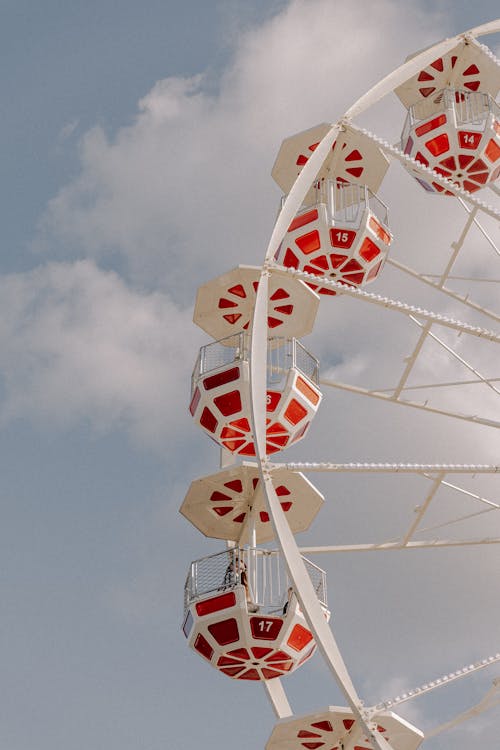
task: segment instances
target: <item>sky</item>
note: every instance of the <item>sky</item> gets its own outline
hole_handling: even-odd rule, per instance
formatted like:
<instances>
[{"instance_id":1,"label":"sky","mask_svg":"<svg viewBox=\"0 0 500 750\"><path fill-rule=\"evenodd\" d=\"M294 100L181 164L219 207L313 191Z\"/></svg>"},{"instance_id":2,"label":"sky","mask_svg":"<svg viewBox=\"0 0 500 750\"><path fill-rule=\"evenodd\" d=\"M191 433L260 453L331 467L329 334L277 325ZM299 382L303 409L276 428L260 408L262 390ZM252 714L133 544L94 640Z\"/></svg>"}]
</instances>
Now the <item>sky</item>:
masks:
<instances>
[{"instance_id":1,"label":"sky","mask_svg":"<svg viewBox=\"0 0 500 750\"><path fill-rule=\"evenodd\" d=\"M241 263L260 264L272 229L281 193L269 175L280 144L286 136L324 121L334 122L358 97L413 52L498 16L497 2L318 0L143 1L34 2L1 2L3 116L0 122L3 223L0 285L1 637L0 741L7 750L133 749L263 747L276 721L261 686L228 680L187 649L181 631L183 585L190 561L221 549L220 542L206 539L177 512L192 480L218 470L219 451L193 423L187 411L191 370L206 335L191 322L197 286ZM499 650L498 547L314 557L327 570L332 625L357 689L372 704ZM283 460L498 463L499 441L496 430L429 415L328 389L307 440L283 455ZM323 376L369 387L392 386L418 333L406 319L357 300L323 300L314 332L304 343L320 358ZM327 499L315 525L299 541L305 545L370 541L399 534L428 488L423 478L310 474ZM466 218L461 207L427 195L394 163L380 191L390 210L394 257L429 273L439 273ZM498 666L401 708L401 714L425 731L479 700L498 673ZM344 702L318 655L283 683L296 714ZM479 324L480 317L387 268L370 290ZM427 743L429 750L457 750L498 741L499 708ZM499 279L498 259L474 229L456 273ZM395 144L405 119L401 104L393 97L373 108L360 123ZM443 393L444 405L499 418L498 396L483 388ZM494 376L498 357L492 344L439 332L480 370ZM429 344L414 381L465 376L459 366ZM445 490L431 522L478 507ZM457 529L465 535L500 535L495 513ZM469 490L498 500L498 479L477 477L462 480ZM495 308L497 284L475 284L473 295ZM500 55L499 38L484 39ZM487 231L499 231L485 218Z\"/></svg>"}]
</instances>

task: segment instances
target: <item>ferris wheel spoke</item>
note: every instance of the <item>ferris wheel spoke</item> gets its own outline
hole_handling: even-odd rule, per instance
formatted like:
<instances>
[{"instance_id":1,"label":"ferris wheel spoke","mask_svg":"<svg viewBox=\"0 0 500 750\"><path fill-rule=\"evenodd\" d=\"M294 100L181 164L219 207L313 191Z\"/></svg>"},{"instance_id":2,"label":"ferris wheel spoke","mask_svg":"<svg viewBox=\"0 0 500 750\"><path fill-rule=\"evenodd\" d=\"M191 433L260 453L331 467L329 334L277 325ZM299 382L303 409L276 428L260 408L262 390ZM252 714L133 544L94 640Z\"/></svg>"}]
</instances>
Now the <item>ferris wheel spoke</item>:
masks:
<instances>
[{"instance_id":1,"label":"ferris wheel spoke","mask_svg":"<svg viewBox=\"0 0 500 750\"><path fill-rule=\"evenodd\" d=\"M424 500L415 510L415 516L403 537L370 544L341 545L307 548L309 552L367 551L397 549L413 549L443 546L465 546L475 544L496 543L500 540L489 538L442 540L414 540L415 535L424 534L444 528L463 521L478 517L490 512L500 510L499 504L465 488L445 480L447 473L457 473L473 475L481 473L498 473L500 466L483 466L429 465L426 469L425 465L389 464L290 464L286 467L294 471L316 471L392 473L410 473L419 475L433 483ZM488 507L476 512L449 518L441 523L426 527L419 526L441 487L450 489Z\"/></svg>"},{"instance_id":2,"label":"ferris wheel spoke","mask_svg":"<svg viewBox=\"0 0 500 750\"><path fill-rule=\"evenodd\" d=\"M364 388L360 386L356 386L338 381L321 378L319 384L331 387L372 398L381 400L395 404L461 420L494 428L500 428L500 421L480 416L476 414L468 414L450 410L431 405L426 402L423 403L401 398L395 398L387 392ZM390 390L392 395L393 389ZM437 384L437 388L441 384Z\"/></svg>"},{"instance_id":3,"label":"ferris wheel spoke","mask_svg":"<svg viewBox=\"0 0 500 750\"><path fill-rule=\"evenodd\" d=\"M490 709L500 704L500 678L496 678L493 682L493 684L482 700L465 711L458 714L452 719L444 723L425 733L425 738L429 739L462 723L481 714Z\"/></svg>"},{"instance_id":4,"label":"ferris wheel spoke","mask_svg":"<svg viewBox=\"0 0 500 750\"><path fill-rule=\"evenodd\" d=\"M334 545L310 546L300 546L300 552L306 554L320 554L341 553L386 551L396 551L426 549L448 548L469 546L492 545L500 544L500 537L487 537L483 538L453 539L417 540L411 541L406 544L394 541L369 543Z\"/></svg>"},{"instance_id":5,"label":"ferris wheel spoke","mask_svg":"<svg viewBox=\"0 0 500 750\"><path fill-rule=\"evenodd\" d=\"M461 494L463 494L489 506L489 509L500 509L500 505L477 494L458 486L444 480L442 480L442 485L454 490ZM433 479L433 477L426 473L424 474L425 478Z\"/></svg>"},{"instance_id":6,"label":"ferris wheel spoke","mask_svg":"<svg viewBox=\"0 0 500 750\"><path fill-rule=\"evenodd\" d=\"M458 361L478 378L480 382L488 386L498 395L500 395L500 390L493 386L491 380L485 377L467 361L456 352L453 348L449 346L441 339L434 334L428 329L425 334L437 343L455 359ZM422 329L427 328L422 323L412 316L409 316L411 320Z\"/></svg>"},{"instance_id":7,"label":"ferris wheel spoke","mask_svg":"<svg viewBox=\"0 0 500 750\"><path fill-rule=\"evenodd\" d=\"M418 317L454 330L458 332L465 333L498 343L500 343L500 333L468 324L434 312L380 295L367 292L360 288L348 286L327 277L273 264L272 269L274 273L294 276L317 285L320 280L321 285L333 289L337 294L357 298L388 309L392 309L408 316L413 315Z\"/></svg>"},{"instance_id":8,"label":"ferris wheel spoke","mask_svg":"<svg viewBox=\"0 0 500 750\"><path fill-rule=\"evenodd\" d=\"M434 481L430 490L421 506L419 506L418 510L408 530L401 540L402 545L405 546L410 542L421 521L426 513L432 501L440 488L442 481L445 475L444 473L440 473Z\"/></svg>"},{"instance_id":9,"label":"ferris wheel spoke","mask_svg":"<svg viewBox=\"0 0 500 750\"><path fill-rule=\"evenodd\" d=\"M428 334L429 336L432 323L429 320L422 328L422 332L411 355L407 359L407 363L393 394L393 398L399 398L401 392L405 385L421 351ZM470 213L457 243L452 246L453 251L439 280L436 284L438 288L442 288L449 275L457 257L462 247L477 210L475 207ZM418 321L416 321L414 317L410 316L413 321L420 325Z\"/></svg>"},{"instance_id":10,"label":"ferris wheel spoke","mask_svg":"<svg viewBox=\"0 0 500 750\"><path fill-rule=\"evenodd\" d=\"M468 296L464 296L445 286L437 282L431 280L432 276L429 274L423 274L391 258L387 258L386 264L390 265L448 296L466 306L488 317L497 322L500 322L500 315L490 310L471 300ZM462 280L473 281L477 279L469 278ZM447 279L454 278L449 275Z\"/></svg>"},{"instance_id":11,"label":"ferris wheel spoke","mask_svg":"<svg viewBox=\"0 0 500 750\"><path fill-rule=\"evenodd\" d=\"M403 703L463 678L500 662L500 652L492 655L465 666L451 673L443 675L427 682L418 687L414 688L392 698L382 701L374 706L370 709L373 713L382 709L387 709ZM490 690L488 695L496 693L500 687L500 679L494 680L494 691ZM426 734L426 739L438 732L434 731ZM500 698L500 693L495 702L496 703Z\"/></svg>"},{"instance_id":12,"label":"ferris wheel spoke","mask_svg":"<svg viewBox=\"0 0 500 750\"><path fill-rule=\"evenodd\" d=\"M465 201L461 197L457 196L457 199L467 213L472 216L474 225L476 226L492 248L497 255L500 256L500 250L492 238L484 228L480 222L475 218L475 214L474 209L470 209ZM493 188L496 193L497 189L492 186L492 190Z\"/></svg>"},{"instance_id":13,"label":"ferris wheel spoke","mask_svg":"<svg viewBox=\"0 0 500 750\"><path fill-rule=\"evenodd\" d=\"M309 472L362 473L392 473L419 474L423 475L435 473L456 474L493 474L500 473L500 465L476 464L419 464L397 463L340 463L318 462L298 462L276 463L268 463L272 469L285 468L291 471Z\"/></svg>"},{"instance_id":14,"label":"ferris wheel spoke","mask_svg":"<svg viewBox=\"0 0 500 750\"><path fill-rule=\"evenodd\" d=\"M466 380L450 381L445 382L429 383L407 386L402 389L403 392L419 390L430 390L434 389L455 387L467 385L478 385L482 384L482 381L478 379L470 379ZM381 389L377 388L375 392L382 394L393 393L394 389L392 386L391 388ZM495 378L489 378L489 382L500 382L500 377Z\"/></svg>"},{"instance_id":15,"label":"ferris wheel spoke","mask_svg":"<svg viewBox=\"0 0 500 750\"><path fill-rule=\"evenodd\" d=\"M420 528L416 533L420 534L427 533L431 531L435 531L439 529L445 528L456 523L460 522L481 516L499 509L496 507L490 507L479 511L448 520L448 521L428 527Z\"/></svg>"}]
</instances>

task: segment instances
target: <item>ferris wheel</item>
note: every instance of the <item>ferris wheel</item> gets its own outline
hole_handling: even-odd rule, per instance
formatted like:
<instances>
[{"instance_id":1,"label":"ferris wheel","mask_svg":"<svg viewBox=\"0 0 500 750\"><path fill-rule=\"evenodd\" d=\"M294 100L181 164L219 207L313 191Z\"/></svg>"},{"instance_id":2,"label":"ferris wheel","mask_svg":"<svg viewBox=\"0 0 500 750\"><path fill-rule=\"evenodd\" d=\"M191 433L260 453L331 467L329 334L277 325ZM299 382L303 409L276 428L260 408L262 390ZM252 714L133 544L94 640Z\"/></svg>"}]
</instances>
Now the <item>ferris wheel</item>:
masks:
<instances>
[{"instance_id":1,"label":"ferris wheel","mask_svg":"<svg viewBox=\"0 0 500 750\"><path fill-rule=\"evenodd\" d=\"M278 719L265 750L415 750L422 742L500 703L500 676L480 702L425 734L393 711L398 705L500 662L499 652L387 700L366 707L354 685L331 626L325 572L302 554L441 548L500 543L500 536L427 536L422 532L441 530L500 509L500 503L469 488L467 477L500 473L499 464L306 463L274 461L275 456L305 438L328 388L437 415L494 430L500 428L500 418L485 400L478 409L468 395L482 388L496 401L500 395L500 378L484 374L500 341L500 313L490 309L477 289L496 280L493 273L483 278L457 274L457 262L473 229L496 261L500 253L489 226L500 219L496 181L500 174L500 63L478 38L500 32L500 19L444 41L414 55L365 94L334 124L323 123L284 140L271 173L284 195L262 266L241 265L199 287L193 320L213 339L200 350L193 372L189 410L196 423L222 450L218 472L193 481L179 510L203 534L227 543L220 552L193 561L185 585L183 632L190 647L214 668L233 680L262 682ZM319 306L336 305L342 297L352 297L358 305L388 310L419 330L416 340L391 388L364 387L321 374L318 360L299 340L313 331ZM320 512L325 498L306 475L317 472L413 475L425 480L426 490L399 538L300 549L294 535L308 528ZM401 163L406 180L414 180L437 201L456 202L465 220L448 250L444 267L432 274L391 257L391 248L397 241L386 205L377 195L391 162ZM319 650L345 700L345 706L330 706L306 715L294 716L281 679L304 665ZM389 268L432 290L433 296L463 310L465 320L407 302L370 292L368 287ZM357 117L393 91L406 110L400 141L395 145L354 123ZM430 513L444 489L473 500L475 510L431 525ZM428 345L467 375L444 366L426 383ZM461 291L466 283L476 291Z\"/></svg>"}]
</instances>

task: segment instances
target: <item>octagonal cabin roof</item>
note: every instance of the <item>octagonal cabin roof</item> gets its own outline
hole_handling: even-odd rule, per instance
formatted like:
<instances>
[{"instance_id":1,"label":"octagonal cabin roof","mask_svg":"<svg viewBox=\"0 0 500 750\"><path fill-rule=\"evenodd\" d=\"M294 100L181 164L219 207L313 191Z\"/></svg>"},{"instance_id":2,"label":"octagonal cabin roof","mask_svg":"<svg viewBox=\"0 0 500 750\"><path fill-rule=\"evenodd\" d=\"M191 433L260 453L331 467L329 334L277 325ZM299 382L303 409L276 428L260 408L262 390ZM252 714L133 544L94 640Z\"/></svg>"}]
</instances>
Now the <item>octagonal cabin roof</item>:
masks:
<instances>
[{"instance_id":1,"label":"octagonal cabin roof","mask_svg":"<svg viewBox=\"0 0 500 750\"><path fill-rule=\"evenodd\" d=\"M249 462L245 463L193 481L180 508L180 512L205 536L244 543L247 539L242 539L249 511L253 510L256 527L256 539L258 544L272 540L274 534L261 491L257 465ZM273 483L293 534L308 529L324 502L323 496L302 473L289 470L285 468L279 468L273 472Z\"/></svg>"},{"instance_id":2,"label":"octagonal cabin roof","mask_svg":"<svg viewBox=\"0 0 500 750\"><path fill-rule=\"evenodd\" d=\"M462 40L450 51L410 78L394 91L406 108L416 104L420 101L427 100L429 104L429 114L432 114L432 105L434 94L439 100L434 102L436 112L440 108L439 92L445 88L460 89L466 91L486 93L495 98L500 88L500 67L499 62L487 48L471 38ZM407 57L407 62L419 53Z\"/></svg>"},{"instance_id":3,"label":"octagonal cabin roof","mask_svg":"<svg viewBox=\"0 0 500 750\"><path fill-rule=\"evenodd\" d=\"M388 168L389 161L379 147L368 137L347 125L339 134L328 156L317 173L317 180L325 179L340 180L366 185L373 193L377 192ZM289 192L297 177L320 141L332 127L329 123L323 123L294 135L284 140L280 148L271 173L273 178L285 194ZM304 203L310 203L314 197L314 188L310 188Z\"/></svg>"},{"instance_id":4,"label":"octagonal cabin roof","mask_svg":"<svg viewBox=\"0 0 500 750\"><path fill-rule=\"evenodd\" d=\"M200 286L197 293L193 321L217 341L244 330L248 330L252 317L260 271L258 266L240 265L230 271ZM319 304L319 296L300 280L273 273L269 281L268 324L274 335L286 338L300 338L310 333L313 328Z\"/></svg>"},{"instance_id":5,"label":"octagonal cabin roof","mask_svg":"<svg viewBox=\"0 0 500 750\"><path fill-rule=\"evenodd\" d=\"M373 750L373 745L364 734L357 735L357 722L349 708L332 706L312 714L282 720L277 723L264 750L304 750L304 748L323 748L324 750L341 747L349 742L349 737L355 737L355 747L359 750ZM404 719L391 711L385 710L373 715L373 721L377 723L377 730L390 744L394 750L417 750L424 737L423 733Z\"/></svg>"}]
</instances>

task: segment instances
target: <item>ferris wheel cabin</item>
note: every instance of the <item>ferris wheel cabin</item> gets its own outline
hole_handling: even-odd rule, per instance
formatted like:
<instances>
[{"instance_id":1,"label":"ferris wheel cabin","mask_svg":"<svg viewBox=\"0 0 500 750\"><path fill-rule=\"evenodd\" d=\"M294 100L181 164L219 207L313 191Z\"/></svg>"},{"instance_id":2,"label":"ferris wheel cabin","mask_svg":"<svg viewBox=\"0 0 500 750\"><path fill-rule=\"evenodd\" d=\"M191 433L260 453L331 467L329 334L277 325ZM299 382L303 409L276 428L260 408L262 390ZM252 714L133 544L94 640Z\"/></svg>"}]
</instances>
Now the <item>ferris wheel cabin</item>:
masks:
<instances>
[{"instance_id":1,"label":"ferris wheel cabin","mask_svg":"<svg viewBox=\"0 0 500 750\"><path fill-rule=\"evenodd\" d=\"M471 193L475 192L495 181L500 174L500 108L488 93L447 88L409 107L401 141L401 149L417 161ZM440 184L415 172L416 179L427 191L454 195Z\"/></svg>"},{"instance_id":2,"label":"ferris wheel cabin","mask_svg":"<svg viewBox=\"0 0 500 750\"><path fill-rule=\"evenodd\" d=\"M418 162L470 193L474 193L495 181L500 173L500 109L495 99L500 88L500 67L495 57L474 38L467 36L445 54L437 58L394 90L408 112L401 139L401 149ZM428 192L453 195L452 191L429 176L408 166L409 171Z\"/></svg>"},{"instance_id":3,"label":"ferris wheel cabin","mask_svg":"<svg viewBox=\"0 0 500 750\"><path fill-rule=\"evenodd\" d=\"M351 286L362 286L375 280L383 267L392 239L389 228L387 207L366 186L348 182L343 179L331 180L323 179L316 183L312 192L312 202L303 206L290 225L275 259L285 266L305 271L320 276L324 276ZM311 288L321 294L335 295L335 291L327 287L310 284Z\"/></svg>"},{"instance_id":4,"label":"ferris wheel cabin","mask_svg":"<svg viewBox=\"0 0 500 750\"><path fill-rule=\"evenodd\" d=\"M255 456L254 440L251 427L250 400L249 336L244 332L201 347L192 377L190 411L197 424L216 442L231 452L243 456ZM295 339L270 338L268 342L267 385L267 406L266 449L268 454L275 453L295 443L304 437L321 401L322 395L319 389L319 362Z\"/></svg>"},{"instance_id":5,"label":"ferris wheel cabin","mask_svg":"<svg viewBox=\"0 0 500 750\"><path fill-rule=\"evenodd\" d=\"M294 671L311 657L316 647L313 635L301 611L284 569L281 553L276 550L271 551L255 548L240 549L236 547L192 562L185 586L183 631L190 647L217 669L233 679L246 680L267 680L286 675ZM303 557L312 582L327 619L330 614L327 608L325 572Z\"/></svg>"}]
</instances>

